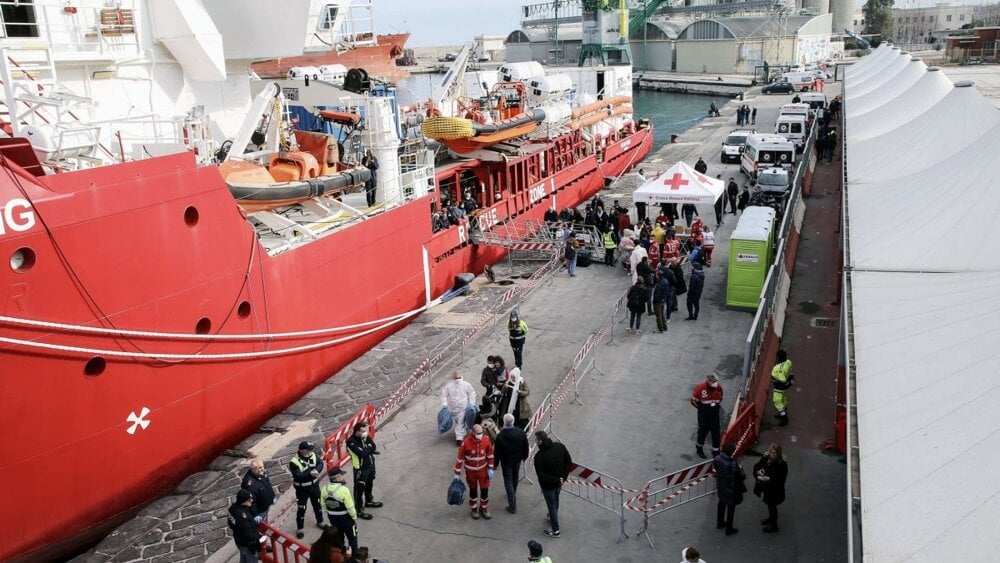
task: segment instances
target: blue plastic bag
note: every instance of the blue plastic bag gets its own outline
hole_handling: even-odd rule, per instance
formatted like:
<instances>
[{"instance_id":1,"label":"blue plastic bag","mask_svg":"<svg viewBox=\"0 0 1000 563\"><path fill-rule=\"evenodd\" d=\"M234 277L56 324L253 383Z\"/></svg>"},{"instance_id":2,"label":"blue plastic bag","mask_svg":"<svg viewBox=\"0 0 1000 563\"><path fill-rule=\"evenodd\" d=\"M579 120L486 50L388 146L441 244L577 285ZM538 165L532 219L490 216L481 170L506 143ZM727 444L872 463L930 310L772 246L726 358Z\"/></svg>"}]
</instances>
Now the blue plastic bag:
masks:
<instances>
[{"instance_id":1,"label":"blue plastic bag","mask_svg":"<svg viewBox=\"0 0 1000 563\"><path fill-rule=\"evenodd\" d=\"M466 486L459 476L455 476L448 488L447 497L447 501L449 505L464 505L466 494Z\"/></svg>"},{"instance_id":2,"label":"blue plastic bag","mask_svg":"<svg viewBox=\"0 0 1000 563\"><path fill-rule=\"evenodd\" d=\"M476 405L470 405L466 407L464 418L464 423L467 430L471 430L476 421L479 413L478 409Z\"/></svg>"},{"instance_id":3,"label":"blue plastic bag","mask_svg":"<svg viewBox=\"0 0 1000 563\"><path fill-rule=\"evenodd\" d=\"M446 407L442 407L442 408L438 415L438 425L439 433L443 434L447 432L452 428L453 422L452 416L450 412Z\"/></svg>"}]
</instances>

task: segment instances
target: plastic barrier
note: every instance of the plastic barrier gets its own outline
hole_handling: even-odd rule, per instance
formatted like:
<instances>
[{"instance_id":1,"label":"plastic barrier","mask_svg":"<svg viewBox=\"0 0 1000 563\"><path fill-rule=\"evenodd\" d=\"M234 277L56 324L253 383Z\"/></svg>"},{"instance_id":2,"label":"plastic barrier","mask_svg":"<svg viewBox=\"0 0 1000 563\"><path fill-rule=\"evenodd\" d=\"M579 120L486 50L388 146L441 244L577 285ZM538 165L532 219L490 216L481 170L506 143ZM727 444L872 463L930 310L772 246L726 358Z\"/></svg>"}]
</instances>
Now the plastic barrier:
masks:
<instances>
[{"instance_id":1,"label":"plastic barrier","mask_svg":"<svg viewBox=\"0 0 1000 563\"><path fill-rule=\"evenodd\" d=\"M568 494L576 497L598 507L616 514L619 518L620 524L620 533L615 543L620 543L622 539L629 537L625 530L624 499L625 492L637 492L630 489L624 488L620 480L604 473L579 464L573 464L570 471L570 477L563 483L562 490Z\"/></svg>"},{"instance_id":2,"label":"plastic barrier","mask_svg":"<svg viewBox=\"0 0 1000 563\"><path fill-rule=\"evenodd\" d=\"M259 554L260 560L266 563L297 563L310 561L310 546L298 541L292 537L266 523L260 523L259 530L265 539ZM263 547L270 546L270 553Z\"/></svg>"},{"instance_id":3,"label":"plastic barrier","mask_svg":"<svg viewBox=\"0 0 1000 563\"><path fill-rule=\"evenodd\" d=\"M715 481L710 479L714 475L713 460L707 460L675 472L651 480L640 490L639 494L625 502L624 508L643 513L642 527L636 532L644 534L651 548L653 543L648 533L649 521L652 517L689 502L712 495L716 492Z\"/></svg>"},{"instance_id":4,"label":"plastic barrier","mask_svg":"<svg viewBox=\"0 0 1000 563\"><path fill-rule=\"evenodd\" d=\"M346 442L353 433L354 424L364 421L368 422L370 437L374 438L376 429L373 404L367 403L362 409L326 438L323 458L326 463L327 470L332 467L342 467L350 461L350 457L346 447Z\"/></svg>"}]
</instances>

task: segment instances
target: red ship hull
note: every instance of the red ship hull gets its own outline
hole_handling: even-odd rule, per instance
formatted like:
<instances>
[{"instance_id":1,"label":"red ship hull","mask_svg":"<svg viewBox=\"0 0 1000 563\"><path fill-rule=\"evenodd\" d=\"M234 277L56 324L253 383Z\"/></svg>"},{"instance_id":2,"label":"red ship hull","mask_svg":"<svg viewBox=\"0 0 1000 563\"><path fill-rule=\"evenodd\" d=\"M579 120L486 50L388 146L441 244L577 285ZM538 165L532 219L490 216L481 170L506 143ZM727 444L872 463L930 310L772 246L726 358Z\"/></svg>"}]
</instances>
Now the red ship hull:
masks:
<instances>
[{"instance_id":1,"label":"red ship hull","mask_svg":"<svg viewBox=\"0 0 1000 563\"><path fill-rule=\"evenodd\" d=\"M395 59L402 56L406 42L409 38L410 33L378 35L378 46L362 46L340 53L334 50L320 53L288 57L255 63L250 67L262 78L285 78L290 68L301 66L314 66L340 64L348 68L363 68L372 76L395 80L409 76L408 71L396 65Z\"/></svg>"},{"instance_id":2,"label":"red ship hull","mask_svg":"<svg viewBox=\"0 0 1000 563\"><path fill-rule=\"evenodd\" d=\"M30 249L35 259L27 271L2 270L3 316L162 333L270 334L348 325L396 315L425 305L428 288L435 297L450 288L457 273L479 271L503 258L503 249L470 244L465 224L432 234L428 195L276 256L268 255L214 167L197 167L189 153L35 179L17 169L0 174L1 256L9 257L19 249ZM0 511L0 560L45 558L67 553L96 538L255 431L262 423L403 326L406 320L367 335L330 346L265 358L236 358L219 361L157 361L142 357L144 353L254 354L271 349L310 345L332 336L234 342L166 340L155 335L123 337L84 334L57 328L27 328L7 321L0 321L0 337L137 354L135 358L106 357L103 371L93 355L73 349L41 350L5 341L0 347L5 384L0 407L0 480L5 484L5 509ZM601 165L593 155L547 168L558 172L509 189L507 196L480 214L490 222L511 218L540 220L548 206L576 206L601 189L606 178L624 173L650 152L653 130L644 128L605 146Z\"/></svg>"}]
</instances>

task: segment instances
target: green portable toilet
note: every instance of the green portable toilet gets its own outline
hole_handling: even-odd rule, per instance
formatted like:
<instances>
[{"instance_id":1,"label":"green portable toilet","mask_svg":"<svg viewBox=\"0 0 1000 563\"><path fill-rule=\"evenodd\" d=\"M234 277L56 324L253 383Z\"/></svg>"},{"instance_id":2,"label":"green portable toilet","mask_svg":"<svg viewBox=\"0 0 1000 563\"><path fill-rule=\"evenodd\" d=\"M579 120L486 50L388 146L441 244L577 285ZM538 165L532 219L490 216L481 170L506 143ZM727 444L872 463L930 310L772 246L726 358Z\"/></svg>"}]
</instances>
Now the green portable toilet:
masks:
<instances>
[{"instance_id":1,"label":"green portable toilet","mask_svg":"<svg viewBox=\"0 0 1000 563\"><path fill-rule=\"evenodd\" d=\"M770 265L771 241L773 234L773 223L764 222L758 217L748 217L745 222L742 217L732 234L729 253L726 303L731 307L757 309L760 296Z\"/></svg>"},{"instance_id":2,"label":"green portable toilet","mask_svg":"<svg viewBox=\"0 0 1000 563\"><path fill-rule=\"evenodd\" d=\"M768 248L772 249L767 254L767 263L769 267L773 263L774 255L774 239L776 235L776 214L774 208L763 206L751 206L746 208L740 218L738 225L758 224L764 227L768 230Z\"/></svg>"}]
</instances>

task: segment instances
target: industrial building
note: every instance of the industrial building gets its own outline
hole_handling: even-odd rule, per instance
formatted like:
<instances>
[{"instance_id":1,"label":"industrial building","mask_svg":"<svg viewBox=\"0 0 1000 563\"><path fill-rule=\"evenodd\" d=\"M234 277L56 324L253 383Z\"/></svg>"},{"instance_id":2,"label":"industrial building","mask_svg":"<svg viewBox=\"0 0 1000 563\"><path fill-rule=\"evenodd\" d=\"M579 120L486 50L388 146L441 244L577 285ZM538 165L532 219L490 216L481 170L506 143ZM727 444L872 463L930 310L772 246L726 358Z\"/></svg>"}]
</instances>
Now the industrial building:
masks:
<instances>
[{"instance_id":1,"label":"industrial building","mask_svg":"<svg viewBox=\"0 0 1000 563\"><path fill-rule=\"evenodd\" d=\"M944 32L961 29L963 25L972 24L974 7L960 3L939 3L932 7L920 8L892 8L892 40L898 44L928 43L928 37L948 35Z\"/></svg>"},{"instance_id":2,"label":"industrial building","mask_svg":"<svg viewBox=\"0 0 1000 563\"><path fill-rule=\"evenodd\" d=\"M634 3L628 15L628 52L635 71L668 71L692 73L751 74L765 63L772 66L797 64L838 57L842 51L842 42L833 37L832 31L851 27L853 8L850 0L796 0L794 9L783 0L746 0L739 2L688 0L681 5L671 5L666 1L648 0ZM506 61L511 62L537 61L545 64L574 64L584 49L582 8L580 0L562 0L523 6L522 28L509 34L506 40Z\"/></svg>"}]
</instances>

